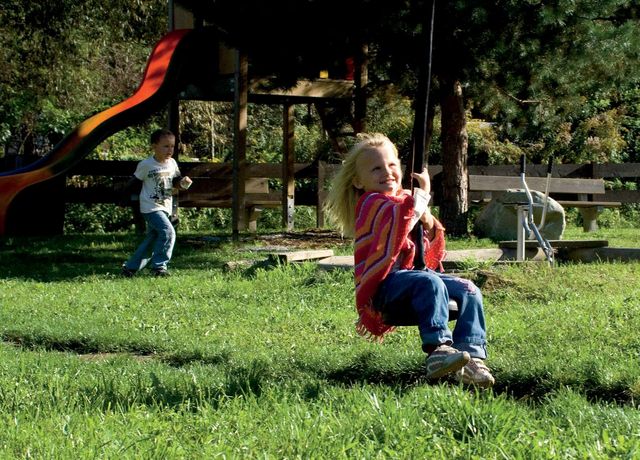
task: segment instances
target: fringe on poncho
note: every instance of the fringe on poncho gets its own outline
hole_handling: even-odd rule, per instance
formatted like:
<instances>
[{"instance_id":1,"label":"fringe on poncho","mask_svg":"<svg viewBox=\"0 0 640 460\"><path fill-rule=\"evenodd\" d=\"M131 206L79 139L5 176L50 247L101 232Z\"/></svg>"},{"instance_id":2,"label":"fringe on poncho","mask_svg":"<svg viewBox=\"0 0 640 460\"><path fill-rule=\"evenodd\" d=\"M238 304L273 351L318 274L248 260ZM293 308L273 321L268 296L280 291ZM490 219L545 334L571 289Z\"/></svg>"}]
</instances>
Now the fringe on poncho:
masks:
<instances>
[{"instance_id":1,"label":"fringe on poncho","mask_svg":"<svg viewBox=\"0 0 640 460\"><path fill-rule=\"evenodd\" d=\"M397 262L400 269L412 269L416 247L411 234L411 221L413 214L414 199L407 191L402 191L398 196L391 196L373 192L365 193L359 200L356 207L355 244L354 253L356 306L359 317L355 327L359 334L380 341L386 333L393 331L394 327L384 323L381 313L373 307L372 300L380 284L389 273ZM444 226L434 217L435 235L431 241L423 234L426 268L443 270L441 263L446 253L445 249Z\"/></svg>"}]
</instances>

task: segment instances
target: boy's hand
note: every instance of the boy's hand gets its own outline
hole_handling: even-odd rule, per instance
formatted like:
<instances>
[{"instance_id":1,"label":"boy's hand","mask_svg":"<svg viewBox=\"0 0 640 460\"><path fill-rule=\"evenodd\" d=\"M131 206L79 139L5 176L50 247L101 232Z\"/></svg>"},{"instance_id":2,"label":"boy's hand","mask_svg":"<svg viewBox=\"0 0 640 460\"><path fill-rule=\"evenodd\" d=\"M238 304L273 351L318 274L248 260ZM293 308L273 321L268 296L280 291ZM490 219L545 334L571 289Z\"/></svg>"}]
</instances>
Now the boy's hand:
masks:
<instances>
[{"instance_id":1,"label":"boy's hand","mask_svg":"<svg viewBox=\"0 0 640 460\"><path fill-rule=\"evenodd\" d=\"M186 190L192 185L192 181L188 176L184 176L180 181L180 183L179 184L182 189Z\"/></svg>"},{"instance_id":2,"label":"boy's hand","mask_svg":"<svg viewBox=\"0 0 640 460\"><path fill-rule=\"evenodd\" d=\"M412 173L411 176L418 181L419 187L423 190L429 195L431 191L430 177L426 166L421 173Z\"/></svg>"}]
</instances>

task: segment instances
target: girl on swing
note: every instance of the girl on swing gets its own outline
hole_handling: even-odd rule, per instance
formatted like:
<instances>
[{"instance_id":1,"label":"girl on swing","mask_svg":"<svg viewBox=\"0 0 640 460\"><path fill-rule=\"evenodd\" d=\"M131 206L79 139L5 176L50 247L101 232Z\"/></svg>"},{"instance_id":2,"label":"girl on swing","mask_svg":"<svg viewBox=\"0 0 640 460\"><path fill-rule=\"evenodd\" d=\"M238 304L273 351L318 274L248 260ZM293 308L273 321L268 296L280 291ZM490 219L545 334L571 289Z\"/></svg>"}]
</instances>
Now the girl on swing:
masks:
<instances>
[{"instance_id":1,"label":"girl on swing","mask_svg":"<svg viewBox=\"0 0 640 460\"><path fill-rule=\"evenodd\" d=\"M437 379L449 374L464 384L488 387L494 385L494 379L484 362L486 358L486 333L481 291L470 281L443 274L441 263L445 255L444 227L429 211L430 181L428 171L412 174L420 186L414 191L416 198L401 187L402 173L397 147L385 136L377 133L359 135L359 141L349 152L334 179L327 199L326 210L345 235L354 238L355 288L356 306L359 316L356 326L358 333L382 340L383 336L394 329L393 325L385 323L385 318L411 316L417 319L423 350L426 354L426 378ZM416 247L411 230L419 219L422 223L426 270L415 270L413 264ZM448 327L448 309L449 297L457 301L459 313L453 332Z\"/></svg>"}]
</instances>

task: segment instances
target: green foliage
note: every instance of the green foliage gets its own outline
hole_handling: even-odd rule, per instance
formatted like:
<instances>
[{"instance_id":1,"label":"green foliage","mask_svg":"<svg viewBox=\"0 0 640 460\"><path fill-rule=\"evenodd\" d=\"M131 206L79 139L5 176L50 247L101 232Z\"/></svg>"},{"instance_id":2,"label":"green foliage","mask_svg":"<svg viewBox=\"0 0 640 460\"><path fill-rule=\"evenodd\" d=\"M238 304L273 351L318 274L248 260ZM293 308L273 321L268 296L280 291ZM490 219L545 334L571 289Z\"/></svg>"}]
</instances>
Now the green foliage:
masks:
<instances>
[{"instance_id":1,"label":"green foliage","mask_svg":"<svg viewBox=\"0 0 640 460\"><path fill-rule=\"evenodd\" d=\"M110 160L132 160L139 161L147 157L152 153L149 141L150 133L161 126L157 117L151 117L144 125L130 127L122 130L116 133L103 142L87 157L91 159Z\"/></svg>"},{"instance_id":2,"label":"green foliage","mask_svg":"<svg viewBox=\"0 0 640 460\"><path fill-rule=\"evenodd\" d=\"M438 104L450 79L461 80L466 100L469 162L483 164L511 163L522 152L533 162L541 162L553 152L561 162L638 161L640 130L640 76L636 64L640 55L637 4L623 0L561 2L553 4L505 0L496 2L441 2L436 9L431 103L436 114L429 163L443 163ZM0 140L4 152L43 155L82 119L128 97L137 86L151 48L166 29L166 2L155 0L100 2L38 2L7 0L0 10L0 57L5 64L0 71ZM369 52L367 129L385 132L398 144L405 158L410 154L413 119L412 100L417 90L417 70L425 57L425 28L429 2L397 3L376 1L340 3L300 2L298 13L315 20L291 24L280 13L286 2L257 5L253 2L183 2L204 20L221 26L231 34L229 41L244 45L251 54L253 73L275 73L284 85L301 76L316 78L318 66L338 68L366 42ZM230 102L181 101L181 156L215 161L230 159L233 153L232 112ZM280 162L282 154L282 106L249 104L248 161ZM312 106L295 106L295 160L337 159ZM162 114L142 126L121 131L97 148L91 158L114 159L141 159L146 155L149 129L166 124ZM74 214L70 228L99 228L95 219ZM607 214L605 221L622 224L631 219L623 214ZM206 211L204 217L187 215L184 222L194 219L194 229L210 219ZM223 211L210 211L212 221L224 222ZM90 210L111 219L112 213L98 207Z\"/></svg>"},{"instance_id":3,"label":"green foliage","mask_svg":"<svg viewBox=\"0 0 640 460\"><path fill-rule=\"evenodd\" d=\"M495 114L489 118L498 122L503 135L529 150L529 157L539 162L553 152L565 162L601 161L605 157L611 161L627 161L633 151L627 150L621 116L626 110L627 91L637 87L640 76L631 62L636 59L640 48L640 42L636 33L637 21L631 2L608 1L604 2L583 1L551 6L538 2L515 5L512 1L505 11L505 27L493 27L500 39L484 53L474 45L472 52L479 51L480 69L487 73L479 82L484 82L486 76L493 75L494 82L470 87L471 98L480 103L483 114Z\"/></svg>"},{"instance_id":4,"label":"green foliage","mask_svg":"<svg viewBox=\"0 0 640 460\"><path fill-rule=\"evenodd\" d=\"M65 208L64 234L91 233L129 232L134 230L133 214L131 208L108 204L95 204L91 205L70 203ZM231 209L225 208L179 208L179 224L178 228L180 232L197 232L228 231L232 230ZM282 229L282 211L278 208L265 208L260 214L258 220L258 227L261 231L278 230ZM305 206L296 206L294 217L295 228L299 230L317 228L315 207Z\"/></svg>"},{"instance_id":5,"label":"green foliage","mask_svg":"<svg viewBox=\"0 0 640 460\"><path fill-rule=\"evenodd\" d=\"M408 142L411 138L411 134L413 127L413 120L414 116L411 99L399 93L398 89L385 87L373 93L367 100L367 131L380 132L386 134L398 147L401 152L408 153L410 149Z\"/></svg>"},{"instance_id":6,"label":"green foliage","mask_svg":"<svg viewBox=\"0 0 640 460\"><path fill-rule=\"evenodd\" d=\"M4 64L0 77L0 111L3 115L0 121L2 140L19 153L43 154L77 123L104 107L108 107L130 95L139 82L151 45L166 29L166 3L159 0L141 0L133 3L119 0L108 4L96 1L72 2L64 0L57 2L28 2L20 0L6 0L0 10L0 22L4 30L0 37L0 47Z\"/></svg>"},{"instance_id":7,"label":"green foliage","mask_svg":"<svg viewBox=\"0 0 640 460\"><path fill-rule=\"evenodd\" d=\"M133 229L133 215L131 209L109 204L103 204L99 203L90 205L70 203L65 206L65 212L64 233L102 233L122 231L128 231Z\"/></svg>"},{"instance_id":8,"label":"green foliage","mask_svg":"<svg viewBox=\"0 0 640 460\"><path fill-rule=\"evenodd\" d=\"M468 156L468 163L481 165L496 164L517 164L518 160L523 152L521 148L511 142L507 139L501 140L492 124L479 120L469 120L467 124L467 130L469 139Z\"/></svg>"},{"instance_id":9,"label":"green foliage","mask_svg":"<svg viewBox=\"0 0 640 460\"><path fill-rule=\"evenodd\" d=\"M618 208L605 208L598 214L597 221L599 227L610 229L620 228L631 229L638 228L640 220L640 206L637 204L624 204ZM565 210L565 219L568 225L583 226L583 220L577 208L569 208Z\"/></svg>"},{"instance_id":10,"label":"green foliage","mask_svg":"<svg viewBox=\"0 0 640 460\"><path fill-rule=\"evenodd\" d=\"M622 119L622 134L627 147L628 156L625 157L625 161L636 162L640 162L640 84L635 88L629 89L621 92L620 96L621 110L623 114Z\"/></svg>"},{"instance_id":11,"label":"green foliage","mask_svg":"<svg viewBox=\"0 0 640 460\"><path fill-rule=\"evenodd\" d=\"M638 75L636 63L640 47L637 31L637 9L633 2L620 0L568 2L550 5L539 2L445 2L436 6L432 98L436 104L442 93L443 73L461 80L473 118L494 122L494 133L469 127L469 160L494 164L514 156L519 148L537 163L553 152L564 162L605 161L638 161ZM70 129L89 115L127 97L137 86L151 47L166 29L166 2L154 0L76 3L64 0L55 4L7 0L1 11L0 57L5 64L0 72L0 141L11 151L45 153ZM255 72L277 73L286 81L296 76L317 76L317 65L334 65L365 42L369 44L369 91L371 98L367 129L385 132L408 153L413 117L411 103L417 83L416 71L424 56L424 25L429 2L401 5L385 2L340 4L340 19L335 18L335 5L303 2L298 6L318 21L281 30L297 37L294 41L272 32L283 22L277 2L257 9L252 2L253 20L240 13L249 5L245 2L186 2L182 4L231 33L230 41L245 44L252 55ZM184 155L196 158L225 159L233 153L229 103L185 101L181 103ZM254 161L272 161L279 158L282 114L278 107L250 105L249 158ZM332 154L313 110L304 106L296 106L296 148L301 162ZM432 142L431 163L439 162L441 147L436 130ZM116 159L131 147L128 138L120 149L117 139L110 141ZM246 43L246 28L250 27L262 39ZM319 19L331 17L329 30Z\"/></svg>"},{"instance_id":12,"label":"green foliage","mask_svg":"<svg viewBox=\"0 0 640 460\"><path fill-rule=\"evenodd\" d=\"M180 208L179 213L180 224L178 228L180 232L190 232L219 230L225 230L230 231L232 223L231 216L231 209L219 208Z\"/></svg>"},{"instance_id":13,"label":"green foliage","mask_svg":"<svg viewBox=\"0 0 640 460\"><path fill-rule=\"evenodd\" d=\"M316 228L316 212L315 207L307 206L296 206L294 214L294 227L299 230L304 229ZM282 221L282 210L278 208L265 208L261 213L258 222L258 227L263 230L275 230L283 228Z\"/></svg>"},{"instance_id":14,"label":"green foliage","mask_svg":"<svg viewBox=\"0 0 640 460\"><path fill-rule=\"evenodd\" d=\"M181 123L181 139L182 153L190 157L214 161L231 161L233 157L233 105L225 102L182 101L180 105ZM263 162L278 163L282 161L283 142L282 137L282 125L283 115L281 106L273 105L249 104L248 113L248 123L247 158L249 162ZM294 110L294 131L295 137L294 148L297 162L311 162L318 156L326 157L330 147L319 126L320 120L310 105L295 105Z\"/></svg>"},{"instance_id":15,"label":"green foliage","mask_svg":"<svg viewBox=\"0 0 640 460\"><path fill-rule=\"evenodd\" d=\"M180 106L180 145L182 149L181 154L204 161L208 160L215 161L228 161L233 156L233 104L222 102L198 101L181 101Z\"/></svg>"}]
</instances>

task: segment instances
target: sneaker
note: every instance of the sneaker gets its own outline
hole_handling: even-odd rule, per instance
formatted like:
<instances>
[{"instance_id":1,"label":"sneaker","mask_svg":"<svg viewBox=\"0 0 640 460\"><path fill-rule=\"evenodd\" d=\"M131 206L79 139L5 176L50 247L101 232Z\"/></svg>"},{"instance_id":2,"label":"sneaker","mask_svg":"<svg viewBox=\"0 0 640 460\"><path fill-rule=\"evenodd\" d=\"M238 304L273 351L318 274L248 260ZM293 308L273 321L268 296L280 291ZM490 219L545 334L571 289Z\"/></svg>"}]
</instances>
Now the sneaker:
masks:
<instances>
[{"instance_id":1,"label":"sneaker","mask_svg":"<svg viewBox=\"0 0 640 460\"><path fill-rule=\"evenodd\" d=\"M123 264L121 268L121 272L123 276L129 278L133 277L136 273L136 271L131 269L127 268L125 264Z\"/></svg>"},{"instance_id":2,"label":"sneaker","mask_svg":"<svg viewBox=\"0 0 640 460\"><path fill-rule=\"evenodd\" d=\"M453 372L457 371L470 361L470 355L465 351L460 351L448 345L440 345L426 358L426 377L429 379L436 379Z\"/></svg>"},{"instance_id":3,"label":"sneaker","mask_svg":"<svg viewBox=\"0 0 640 460\"><path fill-rule=\"evenodd\" d=\"M496 381L490 372L489 368L485 365L484 361L478 358L472 358L466 365L457 371L454 377L457 381L466 385L472 385L483 388L491 387Z\"/></svg>"},{"instance_id":4,"label":"sneaker","mask_svg":"<svg viewBox=\"0 0 640 460\"><path fill-rule=\"evenodd\" d=\"M154 276L161 277L166 277L170 276L170 272L163 268L158 268L160 269L153 269L152 271Z\"/></svg>"}]
</instances>

